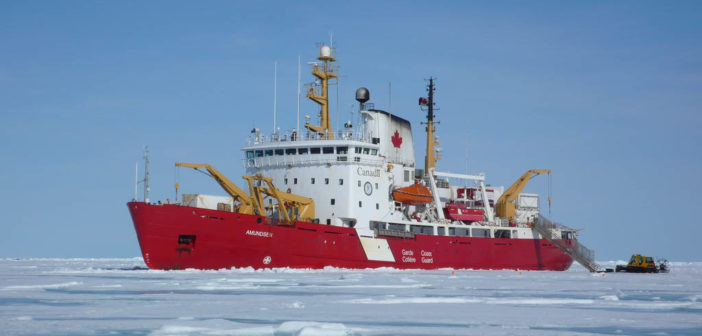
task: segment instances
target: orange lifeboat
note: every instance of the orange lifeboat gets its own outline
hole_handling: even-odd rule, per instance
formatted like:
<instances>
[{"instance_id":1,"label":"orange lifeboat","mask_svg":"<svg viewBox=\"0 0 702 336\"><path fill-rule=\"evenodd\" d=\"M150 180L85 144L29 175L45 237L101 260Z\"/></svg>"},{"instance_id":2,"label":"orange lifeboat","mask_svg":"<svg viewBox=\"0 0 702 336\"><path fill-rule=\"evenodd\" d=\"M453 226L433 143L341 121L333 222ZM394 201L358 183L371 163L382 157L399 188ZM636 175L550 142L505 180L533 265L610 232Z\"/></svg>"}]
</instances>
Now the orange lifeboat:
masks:
<instances>
[{"instance_id":1,"label":"orange lifeboat","mask_svg":"<svg viewBox=\"0 0 702 336\"><path fill-rule=\"evenodd\" d=\"M394 190L392 194L395 201L400 202L405 204L418 205L429 203L433 201L432 195L429 189L425 186L416 183L410 186Z\"/></svg>"}]
</instances>

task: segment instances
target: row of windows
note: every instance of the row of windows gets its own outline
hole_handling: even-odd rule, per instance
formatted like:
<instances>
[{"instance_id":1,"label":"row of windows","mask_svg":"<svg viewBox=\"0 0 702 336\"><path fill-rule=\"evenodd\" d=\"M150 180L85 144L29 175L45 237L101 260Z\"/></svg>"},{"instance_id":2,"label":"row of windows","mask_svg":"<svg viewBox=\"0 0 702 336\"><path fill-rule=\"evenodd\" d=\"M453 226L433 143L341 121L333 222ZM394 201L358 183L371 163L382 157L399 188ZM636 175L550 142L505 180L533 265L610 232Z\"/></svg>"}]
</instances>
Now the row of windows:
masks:
<instances>
[{"instance_id":1,"label":"row of windows","mask_svg":"<svg viewBox=\"0 0 702 336\"><path fill-rule=\"evenodd\" d=\"M490 238L490 230L483 228L459 228L449 227L449 236L484 237ZM378 229L385 230L383 229L398 231L407 231L406 224L375 222L370 223L370 229ZM424 234L433 235L433 227L421 225L409 225L409 232L420 234ZM495 230L495 238L508 238L517 236L517 230ZM445 231L444 227L437 227L437 234L442 236L445 235Z\"/></svg>"},{"instance_id":2,"label":"row of windows","mask_svg":"<svg viewBox=\"0 0 702 336\"><path fill-rule=\"evenodd\" d=\"M324 178L324 184L327 185L331 182L329 178ZM310 177L310 184L315 184L316 182L316 178L312 177L311 179ZM298 178L293 178L292 181L294 185L298 184ZM339 186L344 184L344 179L338 179ZM286 186L289 182L289 178L284 178L284 183ZM358 187L361 187L362 183L360 179L357 182ZM379 186L378 183L375 183L375 190L377 190Z\"/></svg>"},{"instance_id":3,"label":"row of windows","mask_svg":"<svg viewBox=\"0 0 702 336\"><path fill-rule=\"evenodd\" d=\"M268 157L272 156L295 155L322 154L348 154L349 146L343 146L333 147L321 147L299 148L286 148L255 150L246 151L246 158ZM354 147L355 154L377 155L377 149L364 147Z\"/></svg>"},{"instance_id":4,"label":"row of windows","mask_svg":"<svg viewBox=\"0 0 702 336\"><path fill-rule=\"evenodd\" d=\"M324 180L324 184L328 185L330 183L330 179L329 178L325 178ZM314 177L310 179L310 183L313 184L315 184L316 180ZM293 178L293 184L298 184L298 178ZM343 179L339 179L338 181L339 185L343 185L344 181ZM289 179L288 178L284 178L284 184L287 185L289 181Z\"/></svg>"}]
</instances>

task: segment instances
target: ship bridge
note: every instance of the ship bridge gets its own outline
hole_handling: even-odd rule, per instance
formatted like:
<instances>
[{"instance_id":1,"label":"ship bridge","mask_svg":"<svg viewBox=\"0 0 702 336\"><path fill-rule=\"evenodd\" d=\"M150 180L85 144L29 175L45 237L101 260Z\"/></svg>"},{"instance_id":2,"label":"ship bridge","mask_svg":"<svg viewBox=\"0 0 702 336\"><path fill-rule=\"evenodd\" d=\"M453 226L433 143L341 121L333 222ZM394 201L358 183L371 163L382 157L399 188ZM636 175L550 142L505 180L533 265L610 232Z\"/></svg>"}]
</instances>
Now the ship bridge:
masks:
<instances>
[{"instance_id":1,"label":"ship bridge","mask_svg":"<svg viewBox=\"0 0 702 336\"><path fill-rule=\"evenodd\" d=\"M386 217L395 211L390 194L394 188L408 186L414 182L415 174L414 149L410 122L385 111L365 108L360 111L361 124L355 129L347 125L346 129L336 132L332 138L309 130L302 135L294 131L283 134L264 135L257 129L253 130L247 146L241 149L244 154L243 163L248 175L260 174L273 178L275 184L280 190L312 198L318 206L317 215L321 223L341 226L354 227L361 222L365 228L371 221Z\"/></svg>"},{"instance_id":2,"label":"ship bridge","mask_svg":"<svg viewBox=\"0 0 702 336\"><path fill-rule=\"evenodd\" d=\"M297 140L293 137L266 137L257 135L250 145L241 149L245 152L244 165L246 169L252 168L256 169L281 166L308 166L338 164L358 164L376 166L383 166L386 161L384 156L379 152L380 146L356 137L350 132L343 137L339 137L335 140L325 140L315 139Z\"/></svg>"},{"instance_id":3,"label":"ship bridge","mask_svg":"<svg viewBox=\"0 0 702 336\"><path fill-rule=\"evenodd\" d=\"M351 130L339 131L335 140L323 139L308 131L303 138L298 137L295 131L281 135L275 134L268 136L263 135L257 128L253 130L248 145L242 149L246 153L244 164L246 168L259 168L278 165L321 164L351 162L375 165L382 165L386 163L403 165L409 167L415 166L413 141L410 122L404 119L381 110L362 110L363 123L358 131Z\"/></svg>"}]
</instances>

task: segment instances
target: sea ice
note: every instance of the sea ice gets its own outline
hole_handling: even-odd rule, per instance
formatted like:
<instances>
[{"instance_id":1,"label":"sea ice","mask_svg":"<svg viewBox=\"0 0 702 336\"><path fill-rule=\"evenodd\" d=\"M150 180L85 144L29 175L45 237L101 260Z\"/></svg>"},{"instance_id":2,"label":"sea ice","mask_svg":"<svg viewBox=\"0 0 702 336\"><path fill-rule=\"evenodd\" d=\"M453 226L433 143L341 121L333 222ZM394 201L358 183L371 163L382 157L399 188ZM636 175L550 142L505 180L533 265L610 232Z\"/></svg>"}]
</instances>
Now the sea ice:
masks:
<instances>
[{"instance_id":1,"label":"sea ice","mask_svg":"<svg viewBox=\"0 0 702 336\"><path fill-rule=\"evenodd\" d=\"M0 259L0 325L3 335L279 335L663 335L702 335L702 263L671 263L671 274L630 274L616 273L592 274L576 264L566 272L446 270L429 271L386 269L355 270L330 268L319 270L279 269L257 270L250 269L162 271L147 270L141 258L122 259ZM613 267L616 262L602 262L605 267Z\"/></svg>"}]
</instances>

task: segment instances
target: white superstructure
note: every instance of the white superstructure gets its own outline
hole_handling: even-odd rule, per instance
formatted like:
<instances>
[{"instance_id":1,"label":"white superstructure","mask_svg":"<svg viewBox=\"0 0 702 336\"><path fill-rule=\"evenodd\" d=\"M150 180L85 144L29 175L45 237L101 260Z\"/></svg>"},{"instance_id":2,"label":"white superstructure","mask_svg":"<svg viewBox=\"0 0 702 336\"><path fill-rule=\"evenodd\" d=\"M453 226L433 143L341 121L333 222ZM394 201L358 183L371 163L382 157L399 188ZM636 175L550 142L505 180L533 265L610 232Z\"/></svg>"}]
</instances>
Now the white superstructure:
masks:
<instances>
[{"instance_id":1,"label":"white superstructure","mask_svg":"<svg viewBox=\"0 0 702 336\"><path fill-rule=\"evenodd\" d=\"M531 228L531 223L538 215L538 194L524 194L519 199L519 219L514 223L494 216L494 203L504 191L504 187L485 187L483 174L473 176L438 172L431 166L429 175L416 167L412 129L409 121L385 111L374 109L372 104L366 104L369 94L365 87L356 92L360 105L360 125L353 126L347 123L344 129L332 132L328 112L327 79L337 77L333 67L327 64L335 60L329 47L322 46L319 59L324 61L324 68L315 63L313 74L322 80L309 90L308 97L321 105L320 126L312 125L307 121L304 132L294 131L284 134L263 135L259 129L253 130L247 146L243 148L244 160L247 175L261 174L272 178L279 190L313 199L316 207L316 220L323 224L355 228L362 237L377 237L377 230L385 230L440 235L454 235L479 237L532 238L538 235ZM425 204L403 204L393 199L393 191L416 184L431 188L433 201ZM479 220L457 220L456 217L480 210ZM450 185L448 178L466 180L464 185ZM271 215L275 216L275 207L270 207Z\"/></svg>"},{"instance_id":2,"label":"white superstructure","mask_svg":"<svg viewBox=\"0 0 702 336\"><path fill-rule=\"evenodd\" d=\"M356 132L350 129L337 133L335 140L318 139L310 131L300 139L295 136L265 137L255 130L250 145L244 148L246 173L252 175L258 173L273 178L276 185L280 190L312 198L315 202L317 217L321 223L367 229L370 221L402 220L401 214L396 211L389 194L396 188L407 186L414 182L415 168L413 143L410 122L381 110L362 110L363 123Z\"/></svg>"}]
</instances>

